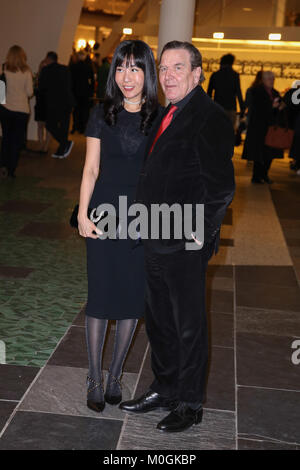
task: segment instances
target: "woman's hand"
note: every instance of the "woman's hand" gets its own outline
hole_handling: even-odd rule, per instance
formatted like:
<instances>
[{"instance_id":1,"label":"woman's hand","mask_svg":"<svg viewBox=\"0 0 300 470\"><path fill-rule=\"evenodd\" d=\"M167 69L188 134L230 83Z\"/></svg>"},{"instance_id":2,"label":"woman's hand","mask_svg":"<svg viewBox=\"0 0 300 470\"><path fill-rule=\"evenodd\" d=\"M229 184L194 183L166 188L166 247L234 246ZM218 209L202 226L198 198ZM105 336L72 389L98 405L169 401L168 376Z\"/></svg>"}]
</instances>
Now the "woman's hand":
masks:
<instances>
[{"instance_id":1,"label":"woman's hand","mask_svg":"<svg viewBox=\"0 0 300 470\"><path fill-rule=\"evenodd\" d=\"M273 104L273 108L278 108L280 104L280 98L278 97L274 99Z\"/></svg>"},{"instance_id":2,"label":"woman's hand","mask_svg":"<svg viewBox=\"0 0 300 470\"><path fill-rule=\"evenodd\" d=\"M80 235L84 237L89 237L94 239L98 239L98 235L102 235L103 233L102 231L98 229L94 223L87 217L82 217L78 216L78 230ZM97 233L93 233L93 232L93 231Z\"/></svg>"}]
</instances>

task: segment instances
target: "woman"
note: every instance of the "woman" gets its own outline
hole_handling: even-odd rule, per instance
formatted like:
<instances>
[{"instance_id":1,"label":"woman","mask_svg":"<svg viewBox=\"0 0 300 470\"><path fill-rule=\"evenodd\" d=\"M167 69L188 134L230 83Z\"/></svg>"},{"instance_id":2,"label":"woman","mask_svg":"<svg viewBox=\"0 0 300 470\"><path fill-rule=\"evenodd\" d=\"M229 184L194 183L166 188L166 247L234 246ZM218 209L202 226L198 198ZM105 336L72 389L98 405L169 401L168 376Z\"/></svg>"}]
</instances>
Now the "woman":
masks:
<instances>
[{"instance_id":1,"label":"woman","mask_svg":"<svg viewBox=\"0 0 300 470\"><path fill-rule=\"evenodd\" d=\"M89 361L89 365L87 407L98 412L103 411L106 402L117 405L122 399L120 378L124 361L130 345L139 318L143 315L144 301L144 272L143 249L141 245L135 245L131 239L124 240L98 239L99 230L87 216L88 207L96 208L100 203L109 203L118 208L119 196L127 196L128 207L134 202L136 186L144 154L147 133L157 114L157 82L154 59L151 49L143 41L122 41L115 51L108 78L106 95L104 104L96 106L92 112L86 129L87 143L87 150L81 186L78 219L79 235L86 237L87 251L88 297L86 309L86 333ZM115 340L113 357L109 370L106 392L104 397L101 368L103 344L105 339L108 319L116 320ZM101 164L100 178L98 179L100 160Z\"/></svg>"},{"instance_id":2,"label":"woman","mask_svg":"<svg viewBox=\"0 0 300 470\"><path fill-rule=\"evenodd\" d=\"M4 70L6 82L6 104L0 105L0 120L2 128L2 140L1 159L0 164L2 177L15 177L15 171L17 167L20 154L26 138L26 131L30 110L28 99L33 95L33 83L32 74L27 64L27 59L24 50L19 46L15 45L9 49L6 59Z\"/></svg>"},{"instance_id":3,"label":"woman","mask_svg":"<svg viewBox=\"0 0 300 470\"><path fill-rule=\"evenodd\" d=\"M268 175L268 172L273 158L282 158L284 154L282 150L269 147L265 145L265 139L269 126L273 124L276 119L276 115L280 104L280 95L278 91L273 88L275 76L271 71L266 71L262 73L262 83L251 88L251 93L248 97L248 128L243 151L242 158L254 161L253 168L252 183L256 183L260 184L265 182L272 183Z\"/></svg>"},{"instance_id":4,"label":"woman","mask_svg":"<svg viewBox=\"0 0 300 470\"><path fill-rule=\"evenodd\" d=\"M253 82L250 87L246 90L245 105L245 110L246 108L248 110L247 117L249 121L249 111L251 107L252 92L254 88L258 87L258 86L262 85L262 81L263 71L261 70L259 71L258 71Z\"/></svg>"}]
</instances>

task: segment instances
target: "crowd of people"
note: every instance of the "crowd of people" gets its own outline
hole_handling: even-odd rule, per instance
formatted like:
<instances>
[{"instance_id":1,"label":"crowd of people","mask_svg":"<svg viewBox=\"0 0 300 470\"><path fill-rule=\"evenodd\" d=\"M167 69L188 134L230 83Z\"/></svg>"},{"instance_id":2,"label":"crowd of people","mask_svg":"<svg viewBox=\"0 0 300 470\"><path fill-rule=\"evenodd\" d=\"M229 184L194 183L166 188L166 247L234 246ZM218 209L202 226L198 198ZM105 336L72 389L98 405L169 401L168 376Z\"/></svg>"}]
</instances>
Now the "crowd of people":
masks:
<instances>
[{"instance_id":1,"label":"crowd of people","mask_svg":"<svg viewBox=\"0 0 300 470\"><path fill-rule=\"evenodd\" d=\"M213 96L215 101L221 105L232 121L235 130L238 136L237 145L241 143L240 134L242 129L246 129L246 136L243 149L242 158L253 162L252 184L273 183L268 174L273 158L283 158L285 149L289 149L289 156L292 160L290 168L300 174L300 104L293 99L294 93L300 86L300 81L295 81L290 89L282 97L279 91L274 88L275 77L273 72L261 70L257 74L251 86L246 90L245 101L242 97L239 74L233 70L234 57L231 53L221 57L220 70L211 75L208 87L208 95ZM289 129L294 132L282 133L275 141L276 125L281 129ZM237 126L237 114L236 109L237 99L240 107L240 126ZM273 134L267 139L268 132L273 128ZM287 134L290 139L285 139Z\"/></svg>"},{"instance_id":2,"label":"crowd of people","mask_svg":"<svg viewBox=\"0 0 300 470\"><path fill-rule=\"evenodd\" d=\"M2 141L0 163L0 174L2 178L10 177L14 179L21 151L25 147L27 129L30 113L29 99L35 96L34 118L37 123L37 130L39 145L38 152L47 154L51 136L57 141L58 147L51 157L62 159L67 157L71 152L74 142L68 138L71 116L73 112L73 125L71 133L78 132L83 134L85 130L95 95L99 101L103 101L108 73L110 65L108 58L104 58L101 65L99 53L94 53L94 61L90 57L88 51L73 51L68 67L59 63L57 53L50 50L41 62L37 73L34 77L27 63L27 58L24 50L20 46L14 45L9 50L3 68L1 77L5 84L6 95L4 103L0 105L0 119L2 131Z\"/></svg>"},{"instance_id":3,"label":"crowd of people","mask_svg":"<svg viewBox=\"0 0 300 470\"><path fill-rule=\"evenodd\" d=\"M74 142L68 138L71 115L72 119L71 135L76 132L83 134L86 128L91 109L96 101L104 102L107 81L110 68L110 60L106 57L101 61L97 42L92 51L87 48L78 52L74 48L68 66L59 64L57 54L52 51L48 52L45 58L41 61L38 72L33 81L24 50L18 46L11 47L3 65L3 74L6 84L6 104L0 105L0 120L3 133L0 164L0 177L14 177L20 154L25 142L30 110L28 100L34 95L36 99L34 113L38 133L39 153L48 153L51 135L59 144L52 157L62 159L67 157L71 152ZM294 91L300 86L297 80L283 97L274 87L275 78L273 72L262 70L258 72L252 84L246 91L245 100L242 95L239 75L233 68L235 58L231 53L221 57L219 70L211 75L207 90L208 95L221 105L229 117L236 133L236 145L241 144L241 131L246 131L242 158L253 162L252 184L273 183L268 174L273 158L284 158L284 144L278 147L267 145L266 140L269 128L276 125L293 130L293 138L289 143L290 168L300 176L300 107L298 100L292 99ZM238 100L240 112L236 113ZM93 52L93 60L89 55Z\"/></svg>"}]
</instances>

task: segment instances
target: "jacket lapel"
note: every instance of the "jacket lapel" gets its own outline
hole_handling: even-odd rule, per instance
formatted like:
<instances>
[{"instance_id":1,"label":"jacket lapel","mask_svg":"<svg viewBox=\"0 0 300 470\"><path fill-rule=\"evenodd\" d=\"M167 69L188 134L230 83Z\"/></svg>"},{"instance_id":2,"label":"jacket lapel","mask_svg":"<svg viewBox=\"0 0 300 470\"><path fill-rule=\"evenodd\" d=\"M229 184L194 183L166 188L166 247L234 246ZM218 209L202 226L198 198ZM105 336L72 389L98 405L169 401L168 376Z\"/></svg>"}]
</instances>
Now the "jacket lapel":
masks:
<instances>
[{"instance_id":1,"label":"jacket lapel","mask_svg":"<svg viewBox=\"0 0 300 470\"><path fill-rule=\"evenodd\" d=\"M151 147L159 128L162 121L164 117L167 113L169 108L169 106L162 111L159 120L158 118L155 124L151 130L148 137L145 152L144 161L146 160L149 154Z\"/></svg>"},{"instance_id":2,"label":"jacket lapel","mask_svg":"<svg viewBox=\"0 0 300 470\"><path fill-rule=\"evenodd\" d=\"M199 120L199 131L205 122L206 111L211 100L202 88L199 86L197 91L195 94L186 105L173 119L167 128L158 139L152 151L151 155L148 154L163 117L168 113L169 105L163 113L158 125L155 128L149 137L146 150L145 159L145 166L151 161L152 157L168 139L171 139L181 128L182 130L183 123L187 123L197 115L197 120Z\"/></svg>"}]
</instances>

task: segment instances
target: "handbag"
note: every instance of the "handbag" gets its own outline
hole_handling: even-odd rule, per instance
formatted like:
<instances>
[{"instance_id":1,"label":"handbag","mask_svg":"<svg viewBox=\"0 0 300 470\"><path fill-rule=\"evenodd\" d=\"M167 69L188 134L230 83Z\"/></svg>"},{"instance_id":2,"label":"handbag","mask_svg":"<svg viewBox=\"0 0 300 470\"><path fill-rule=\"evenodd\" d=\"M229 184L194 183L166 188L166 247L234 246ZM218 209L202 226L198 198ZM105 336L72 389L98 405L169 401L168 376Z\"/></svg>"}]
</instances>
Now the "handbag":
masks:
<instances>
[{"instance_id":1,"label":"handbag","mask_svg":"<svg viewBox=\"0 0 300 470\"><path fill-rule=\"evenodd\" d=\"M78 228L78 218L77 220L79 208L79 204L76 204L71 215L70 219L69 223L70 222L71 227L76 228ZM90 217L90 215L93 209L89 207L88 209L88 213L87 214L89 219Z\"/></svg>"},{"instance_id":2,"label":"handbag","mask_svg":"<svg viewBox=\"0 0 300 470\"><path fill-rule=\"evenodd\" d=\"M270 147L281 149L289 149L292 145L294 135L294 131L292 129L286 128L285 128L275 125L271 126L269 126L265 139L265 145L269 146Z\"/></svg>"},{"instance_id":3,"label":"handbag","mask_svg":"<svg viewBox=\"0 0 300 470\"><path fill-rule=\"evenodd\" d=\"M94 208L88 207L87 215L90 220L95 223L100 221L104 218L107 217L108 213L106 211L95 217L96 208ZM71 227L79 229L78 228L78 218L79 204L76 204L71 215L69 223L70 223ZM116 229L115 238L110 238L108 239L115 240L119 239L121 228L120 222L118 217L115 217L116 221ZM108 221L104 228L108 227L108 225L109 221Z\"/></svg>"},{"instance_id":4,"label":"handbag","mask_svg":"<svg viewBox=\"0 0 300 470\"><path fill-rule=\"evenodd\" d=\"M280 113L283 114L285 124L281 125L278 122L279 114L277 117L277 123L272 125L268 127L267 133L265 137L265 145L275 148L280 149L287 149L291 148L294 136L294 131L288 127L288 119L287 114L285 109Z\"/></svg>"},{"instance_id":5,"label":"handbag","mask_svg":"<svg viewBox=\"0 0 300 470\"><path fill-rule=\"evenodd\" d=\"M0 104L6 104L6 78L4 70L4 64L2 64L2 72L0 75Z\"/></svg>"}]
</instances>

